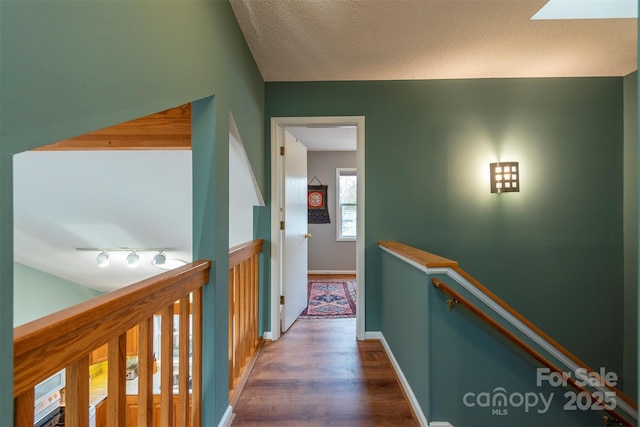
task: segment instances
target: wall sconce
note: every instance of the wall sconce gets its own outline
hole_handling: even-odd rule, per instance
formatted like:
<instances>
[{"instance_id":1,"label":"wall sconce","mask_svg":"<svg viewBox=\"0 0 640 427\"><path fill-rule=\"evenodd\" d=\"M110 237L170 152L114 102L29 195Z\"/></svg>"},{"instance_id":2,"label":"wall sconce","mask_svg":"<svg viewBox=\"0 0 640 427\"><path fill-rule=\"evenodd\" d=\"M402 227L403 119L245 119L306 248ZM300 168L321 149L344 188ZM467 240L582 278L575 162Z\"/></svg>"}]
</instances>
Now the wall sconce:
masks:
<instances>
[{"instance_id":1,"label":"wall sconce","mask_svg":"<svg viewBox=\"0 0 640 427\"><path fill-rule=\"evenodd\" d=\"M520 191L519 178L519 166L518 162L500 162L496 163L490 163L491 193L518 192Z\"/></svg>"}]
</instances>

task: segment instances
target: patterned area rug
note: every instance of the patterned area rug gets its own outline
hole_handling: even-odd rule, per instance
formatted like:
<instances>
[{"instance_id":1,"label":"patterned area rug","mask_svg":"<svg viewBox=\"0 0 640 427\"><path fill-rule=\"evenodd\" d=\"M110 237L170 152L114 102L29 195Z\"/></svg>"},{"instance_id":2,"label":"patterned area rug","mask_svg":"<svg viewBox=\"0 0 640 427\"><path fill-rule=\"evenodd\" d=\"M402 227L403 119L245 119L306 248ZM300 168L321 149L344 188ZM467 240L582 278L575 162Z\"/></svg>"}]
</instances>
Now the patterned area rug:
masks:
<instances>
[{"instance_id":1,"label":"patterned area rug","mask_svg":"<svg viewBox=\"0 0 640 427\"><path fill-rule=\"evenodd\" d=\"M341 280L317 280L308 282L308 306L299 317L303 319L317 319L350 318L356 316L356 285L355 281Z\"/></svg>"}]
</instances>

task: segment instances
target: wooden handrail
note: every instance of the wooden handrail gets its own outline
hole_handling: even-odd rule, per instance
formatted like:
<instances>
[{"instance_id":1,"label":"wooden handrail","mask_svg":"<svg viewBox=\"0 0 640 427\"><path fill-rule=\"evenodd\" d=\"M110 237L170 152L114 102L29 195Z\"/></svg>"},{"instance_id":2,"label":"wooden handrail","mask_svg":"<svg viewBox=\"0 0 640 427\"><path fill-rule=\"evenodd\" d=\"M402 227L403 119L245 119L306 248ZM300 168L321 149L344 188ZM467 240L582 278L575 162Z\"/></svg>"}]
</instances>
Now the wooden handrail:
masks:
<instances>
[{"instance_id":1,"label":"wooden handrail","mask_svg":"<svg viewBox=\"0 0 640 427\"><path fill-rule=\"evenodd\" d=\"M463 270L457 265L453 268L456 271L483 293L502 308L521 322L549 343L569 359L579 366L584 368L593 373L594 377L608 386L611 389L624 401L638 411L638 403L634 401L615 386L607 382L605 378L600 378L599 374L567 349L518 312Z\"/></svg>"},{"instance_id":2,"label":"wooden handrail","mask_svg":"<svg viewBox=\"0 0 640 427\"><path fill-rule=\"evenodd\" d=\"M437 268L450 268L459 274L499 306L526 326L554 347L566 357L579 366L589 370L589 372L594 372L594 377L605 382L606 379L601 379L597 373L581 360L517 311L471 276L459 266L458 262L421 250L399 242L391 241L378 242L380 246L398 254L428 269ZM636 410L638 409L638 404L617 388L611 384L607 384L620 398Z\"/></svg>"},{"instance_id":3,"label":"wooden handrail","mask_svg":"<svg viewBox=\"0 0 640 427\"><path fill-rule=\"evenodd\" d=\"M68 365L81 359L92 350L108 342L112 337L119 336L142 321L152 316L164 307L172 306L174 302L205 284L209 281L210 261L197 261L76 305L14 328L14 397L24 393L49 376Z\"/></svg>"},{"instance_id":4,"label":"wooden handrail","mask_svg":"<svg viewBox=\"0 0 640 427\"><path fill-rule=\"evenodd\" d=\"M408 259L418 264L427 268L439 268L443 267L450 268L457 268L458 264L457 262L410 246L396 241L381 241L377 243L382 247L399 254Z\"/></svg>"},{"instance_id":5,"label":"wooden handrail","mask_svg":"<svg viewBox=\"0 0 640 427\"><path fill-rule=\"evenodd\" d=\"M258 239L234 246L229 249L229 269L231 269L250 258L252 256L261 252L263 244L263 239Z\"/></svg>"},{"instance_id":6,"label":"wooden handrail","mask_svg":"<svg viewBox=\"0 0 640 427\"><path fill-rule=\"evenodd\" d=\"M452 298L455 303L462 305L501 334L510 341L518 346L530 356L543 365L557 373L562 373L562 370L539 353L525 342L485 313L457 292L449 287L444 282L437 278L432 278L432 284L437 288L441 290ZM631 427L635 425L620 415L617 411L603 408L603 410L627 426ZM597 400L590 391L577 383L573 377L565 377L568 383L581 392L586 392ZM589 372L594 372L584 365L580 365L584 368L589 370ZM619 391L613 387L609 387L616 390L616 397Z\"/></svg>"}]
</instances>

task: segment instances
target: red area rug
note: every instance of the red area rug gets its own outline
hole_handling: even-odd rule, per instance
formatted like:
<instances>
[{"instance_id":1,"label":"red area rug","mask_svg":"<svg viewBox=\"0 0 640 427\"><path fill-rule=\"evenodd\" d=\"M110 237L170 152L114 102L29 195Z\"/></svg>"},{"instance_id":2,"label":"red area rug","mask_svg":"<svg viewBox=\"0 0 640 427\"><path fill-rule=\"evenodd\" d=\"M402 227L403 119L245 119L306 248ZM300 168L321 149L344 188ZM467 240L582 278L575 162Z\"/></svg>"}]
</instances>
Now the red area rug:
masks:
<instances>
[{"instance_id":1,"label":"red area rug","mask_svg":"<svg viewBox=\"0 0 640 427\"><path fill-rule=\"evenodd\" d=\"M299 318L308 319L352 318L356 316L356 283L353 281L341 280L317 280L308 282L308 305Z\"/></svg>"}]
</instances>

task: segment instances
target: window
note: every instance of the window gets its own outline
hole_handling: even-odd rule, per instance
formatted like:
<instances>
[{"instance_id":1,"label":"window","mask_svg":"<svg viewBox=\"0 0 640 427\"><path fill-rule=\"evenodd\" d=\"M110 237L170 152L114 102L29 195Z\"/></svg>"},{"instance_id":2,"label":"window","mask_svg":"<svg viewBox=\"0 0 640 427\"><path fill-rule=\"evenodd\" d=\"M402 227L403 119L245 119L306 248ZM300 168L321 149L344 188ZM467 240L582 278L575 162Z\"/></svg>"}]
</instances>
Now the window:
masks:
<instances>
[{"instance_id":1,"label":"window","mask_svg":"<svg viewBox=\"0 0 640 427\"><path fill-rule=\"evenodd\" d=\"M357 203L357 177L355 168L336 168L337 198L337 215L337 241L352 241L356 239L357 221L356 223Z\"/></svg>"}]
</instances>

